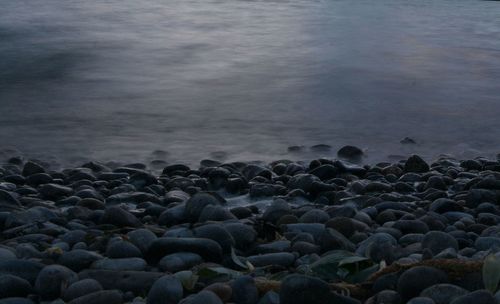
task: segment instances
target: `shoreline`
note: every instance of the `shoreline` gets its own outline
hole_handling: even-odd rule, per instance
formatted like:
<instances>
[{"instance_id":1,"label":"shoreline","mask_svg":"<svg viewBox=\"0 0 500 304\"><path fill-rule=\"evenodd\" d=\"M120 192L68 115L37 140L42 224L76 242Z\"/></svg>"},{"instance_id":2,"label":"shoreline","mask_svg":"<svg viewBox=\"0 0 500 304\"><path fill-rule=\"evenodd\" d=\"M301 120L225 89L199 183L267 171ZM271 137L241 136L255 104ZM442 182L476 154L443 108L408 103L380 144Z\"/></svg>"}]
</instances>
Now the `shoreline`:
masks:
<instances>
[{"instance_id":1,"label":"shoreline","mask_svg":"<svg viewBox=\"0 0 500 304\"><path fill-rule=\"evenodd\" d=\"M27 298L13 303L34 303L59 299L72 303L165 303L226 303L434 303L468 303L481 300L494 304L500 299L500 293L495 294L498 284L482 272L483 260L493 270L499 262L494 254L500 249L500 161L482 158L460 160L442 158L430 163L415 155L401 162L364 165L337 159L316 159L307 163L282 160L265 164L203 160L197 169L179 163L166 165L158 175L141 162L112 168L96 161L54 172L37 162L14 157L0 166L0 280L12 288L0 289L0 298ZM362 150L349 146L340 149L338 155L356 162L362 157Z\"/></svg>"}]
</instances>

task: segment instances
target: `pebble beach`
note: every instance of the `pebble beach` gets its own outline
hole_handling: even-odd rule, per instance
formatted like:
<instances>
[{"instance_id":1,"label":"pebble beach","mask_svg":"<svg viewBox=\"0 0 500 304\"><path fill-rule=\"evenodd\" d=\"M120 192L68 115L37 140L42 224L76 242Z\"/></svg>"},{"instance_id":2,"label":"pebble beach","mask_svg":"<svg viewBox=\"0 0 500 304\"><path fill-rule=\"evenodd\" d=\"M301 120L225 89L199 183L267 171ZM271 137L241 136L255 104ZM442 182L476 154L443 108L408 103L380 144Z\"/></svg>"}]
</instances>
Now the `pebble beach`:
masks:
<instances>
[{"instance_id":1,"label":"pebble beach","mask_svg":"<svg viewBox=\"0 0 500 304\"><path fill-rule=\"evenodd\" d=\"M430 163L415 154L399 162L386 162L360 165L363 151L350 145L339 150L335 159L320 158L311 161L237 162L226 163L205 159L196 167L175 163L166 164L160 172L143 163L126 164L90 162L61 170L52 170L41 161L12 156L0 166L0 304L51 303L221 304L304 304L343 303L392 304L499 303L498 285L500 237L500 162L496 159L479 158L460 160L444 156Z\"/></svg>"}]
</instances>

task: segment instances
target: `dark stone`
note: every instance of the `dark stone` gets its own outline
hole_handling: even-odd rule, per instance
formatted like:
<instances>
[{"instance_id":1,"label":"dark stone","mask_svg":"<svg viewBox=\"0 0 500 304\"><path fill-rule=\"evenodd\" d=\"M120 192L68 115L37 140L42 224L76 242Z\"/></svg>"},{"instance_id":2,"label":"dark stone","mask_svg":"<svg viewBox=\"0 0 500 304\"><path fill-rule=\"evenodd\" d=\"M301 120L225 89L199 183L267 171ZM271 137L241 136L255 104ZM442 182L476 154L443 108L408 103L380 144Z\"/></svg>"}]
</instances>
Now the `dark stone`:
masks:
<instances>
[{"instance_id":1,"label":"dark stone","mask_svg":"<svg viewBox=\"0 0 500 304\"><path fill-rule=\"evenodd\" d=\"M129 212L117 206L113 206L106 209L101 219L101 223L110 224L114 225L118 227L138 227L142 225L139 219Z\"/></svg>"},{"instance_id":2,"label":"dark stone","mask_svg":"<svg viewBox=\"0 0 500 304\"><path fill-rule=\"evenodd\" d=\"M433 299L436 304L448 304L455 299L468 293L468 291L462 288L455 285L449 284L439 284L428 287L420 293L420 296L429 298Z\"/></svg>"},{"instance_id":3,"label":"dark stone","mask_svg":"<svg viewBox=\"0 0 500 304\"><path fill-rule=\"evenodd\" d=\"M24 176L28 176L39 173L45 173L45 169L40 165L32 161L27 161L29 162L26 162L23 168L22 175Z\"/></svg>"},{"instance_id":4,"label":"dark stone","mask_svg":"<svg viewBox=\"0 0 500 304\"><path fill-rule=\"evenodd\" d=\"M40 272L44 267L44 265L38 262L27 260L6 260L4 261L0 261L0 275L8 274L16 276L26 280L33 285Z\"/></svg>"},{"instance_id":5,"label":"dark stone","mask_svg":"<svg viewBox=\"0 0 500 304\"><path fill-rule=\"evenodd\" d=\"M128 240L138 248L139 248L142 253L146 253L149 247L152 243L153 241L157 239L157 236L152 232L150 230L141 228L142 229L136 229L132 231L127 234Z\"/></svg>"},{"instance_id":6,"label":"dark stone","mask_svg":"<svg viewBox=\"0 0 500 304\"><path fill-rule=\"evenodd\" d=\"M101 255L95 252L80 249L70 250L72 251L65 252L59 257L58 262L59 264L63 265L76 272L78 272L89 267L92 263L98 260L103 258Z\"/></svg>"},{"instance_id":7,"label":"dark stone","mask_svg":"<svg viewBox=\"0 0 500 304\"><path fill-rule=\"evenodd\" d=\"M349 160L359 161L363 155L363 151L360 148L353 146L348 145L343 147L337 151L337 156L341 158L343 158Z\"/></svg>"},{"instance_id":8,"label":"dark stone","mask_svg":"<svg viewBox=\"0 0 500 304\"><path fill-rule=\"evenodd\" d=\"M432 286L436 284L444 283L448 282L448 277L446 273L438 269L426 266L418 266L411 268L402 273L398 280L397 289L403 300L408 300L419 295L422 291L428 287Z\"/></svg>"},{"instance_id":9,"label":"dark stone","mask_svg":"<svg viewBox=\"0 0 500 304\"><path fill-rule=\"evenodd\" d=\"M130 242L126 241L121 241L117 240L119 241L114 241L109 244L108 245L106 252L106 256L110 258L123 258L142 257L142 254L140 250L134 245Z\"/></svg>"},{"instance_id":10,"label":"dark stone","mask_svg":"<svg viewBox=\"0 0 500 304\"><path fill-rule=\"evenodd\" d=\"M280 304L319 304L332 303L332 294L330 291L329 285L325 282L317 278L303 275L294 274L286 277L282 282L279 294L280 294Z\"/></svg>"},{"instance_id":11,"label":"dark stone","mask_svg":"<svg viewBox=\"0 0 500 304\"><path fill-rule=\"evenodd\" d=\"M454 250L458 250L458 243L456 239L448 234L444 232L438 231L431 231L424 235L422 242L422 249L429 249L433 255L436 255L442 251L449 248L453 248Z\"/></svg>"},{"instance_id":12,"label":"dark stone","mask_svg":"<svg viewBox=\"0 0 500 304\"><path fill-rule=\"evenodd\" d=\"M191 197L186 203L185 208L185 212L187 219L193 222L197 222L204 208L209 205L220 205L223 203L219 199L212 195L208 193L197 193Z\"/></svg>"},{"instance_id":13,"label":"dark stone","mask_svg":"<svg viewBox=\"0 0 500 304\"><path fill-rule=\"evenodd\" d=\"M199 294L192 295L182 300L179 304L224 304L221 300L216 294L211 291L207 290L204 290L198 293Z\"/></svg>"},{"instance_id":14,"label":"dark stone","mask_svg":"<svg viewBox=\"0 0 500 304\"><path fill-rule=\"evenodd\" d=\"M144 294L148 292L155 281L159 278L164 275L164 273L158 272L134 271L123 271L101 270L85 270L79 273L80 279L93 279L99 282L105 290L113 289L117 289L124 292L131 291L135 294Z\"/></svg>"},{"instance_id":15,"label":"dark stone","mask_svg":"<svg viewBox=\"0 0 500 304\"><path fill-rule=\"evenodd\" d=\"M55 299L60 297L67 287L78 280L77 275L73 271L66 267L61 265L50 265L43 268L38 275L35 284L35 289L42 299L49 300Z\"/></svg>"},{"instance_id":16,"label":"dark stone","mask_svg":"<svg viewBox=\"0 0 500 304\"><path fill-rule=\"evenodd\" d=\"M0 275L0 299L4 298L13 297L24 297L32 292L32 288L29 282L26 280L16 276L8 274Z\"/></svg>"},{"instance_id":17,"label":"dark stone","mask_svg":"<svg viewBox=\"0 0 500 304\"><path fill-rule=\"evenodd\" d=\"M123 303L123 297L121 292L117 290L103 290L101 291L97 291L77 298L69 302L69 304L84 304L88 303L97 304L119 304Z\"/></svg>"},{"instance_id":18,"label":"dark stone","mask_svg":"<svg viewBox=\"0 0 500 304\"><path fill-rule=\"evenodd\" d=\"M158 267L163 271L174 273L180 271L187 270L203 262L203 258L199 255L195 253L187 252L179 252L164 256L159 262Z\"/></svg>"},{"instance_id":19,"label":"dark stone","mask_svg":"<svg viewBox=\"0 0 500 304\"><path fill-rule=\"evenodd\" d=\"M218 243L212 240L203 238L184 238L162 237L154 241L151 245L146 256L147 260L153 263L158 262L163 257L168 254L179 252L192 252L198 254L208 261L219 262L222 258L222 249Z\"/></svg>"},{"instance_id":20,"label":"dark stone","mask_svg":"<svg viewBox=\"0 0 500 304\"><path fill-rule=\"evenodd\" d=\"M183 287L180 281L176 277L169 275L165 275L157 280L153 285L150 290L148 294L147 301L148 304L176 304L182 299L183 295Z\"/></svg>"},{"instance_id":21,"label":"dark stone","mask_svg":"<svg viewBox=\"0 0 500 304\"><path fill-rule=\"evenodd\" d=\"M62 298L66 301L70 301L77 298L81 297L94 292L101 291L102 287L100 283L95 280L91 279L83 279L85 280L78 281L70 285L63 293Z\"/></svg>"},{"instance_id":22,"label":"dark stone","mask_svg":"<svg viewBox=\"0 0 500 304\"><path fill-rule=\"evenodd\" d=\"M450 304L468 304L472 303L479 304L495 304L497 303L495 299L491 293L489 291L485 290L477 290L468 294L461 296L455 298Z\"/></svg>"},{"instance_id":23,"label":"dark stone","mask_svg":"<svg viewBox=\"0 0 500 304\"><path fill-rule=\"evenodd\" d=\"M285 252L279 252L277 253L270 253L251 256L247 258L250 263L256 267L274 266L291 267L295 261L295 255L291 253Z\"/></svg>"},{"instance_id":24,"label":"dark stone","mask_svg":"<svg viewBox=\"0 0 500 304\"><path fill-rule=\"evenodd\" d=\"M405 162L404 169L405 172L422 173L428 172L430 168L428 164L420 157L416 155L413 155Z\"/></svg>"},{"instance_id":25,"label":"dark stone","mask_svg":"<svg viewBox=\"0 0 500 304\"><path fill-rule=\"evenodd\" d=\"M255 284L254 280L251 276L245 275L247 276L242 276L235 279L231 284L232 294L231 298L231 302L238 304L256 304L259 299L259 292Z\"/></svg>"}]
</instances>

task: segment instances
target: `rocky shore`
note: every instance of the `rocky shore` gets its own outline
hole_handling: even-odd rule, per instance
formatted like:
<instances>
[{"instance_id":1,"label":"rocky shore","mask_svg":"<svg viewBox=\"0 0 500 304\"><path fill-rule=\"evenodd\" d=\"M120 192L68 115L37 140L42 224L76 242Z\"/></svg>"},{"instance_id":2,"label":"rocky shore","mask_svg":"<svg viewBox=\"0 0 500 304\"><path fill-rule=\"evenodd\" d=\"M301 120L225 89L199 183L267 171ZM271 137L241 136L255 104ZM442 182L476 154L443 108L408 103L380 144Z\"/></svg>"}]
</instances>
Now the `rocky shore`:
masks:
<instances>
[{"instance_id":1,"label":"rocky shore","mask_svg":"<svg viewBox=\"0 0 500 304\"><path fill-rule=\"evenodd\" d=\"M353 147L339 149L339 159L317 159L307 163L281 160L270 163L223 163L204 159L196 169L182 164L168 164L157 174L146 164L87 163L60 171L53 171L42 162L15 157L0 165L0 304L57 303L85 303L214 304L225 303L248 304L293 304L356 303L391 304L500 303L500 294L497 289L500 278L500 244L500 161L482 158L459 161L445 156L429 164L416 154L400 162L357 165L363 151Z\"/></svg>"}]
</instances>

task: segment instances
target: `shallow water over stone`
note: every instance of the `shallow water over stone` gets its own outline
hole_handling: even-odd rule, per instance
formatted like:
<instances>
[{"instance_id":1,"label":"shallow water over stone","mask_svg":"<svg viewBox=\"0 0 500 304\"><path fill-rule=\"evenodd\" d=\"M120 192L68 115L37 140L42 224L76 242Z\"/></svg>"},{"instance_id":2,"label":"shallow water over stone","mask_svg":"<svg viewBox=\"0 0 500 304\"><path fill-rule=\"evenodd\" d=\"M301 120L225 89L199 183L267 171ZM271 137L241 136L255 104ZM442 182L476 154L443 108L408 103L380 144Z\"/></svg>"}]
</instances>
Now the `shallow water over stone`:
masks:
<instances>
[{"instance_id":1,"label":"shallow water over stone","mask_svg":"<svg viewBox=\"0 0 500 304\"><path fill-rule=\"evenodd\" d=\"M438 153L451 153L457 156L492 155L498 151L498 125L500 86L500 3L493 1L324 1L196 1L95 1L25 0L21 1L2 1L0 14L0 137L3 148L14 147L31 156L54 156L65 161L78 161L82 158L132 160L147 159L154 150L168 151L166 159L189 162L207 157L229 160L275 159L279 157L300 159L332 155L345 143L360 146L372 160L384 160L391 154L419 153L430 158ZM294 145L310 146L321 143L332 145L332 152L288 154L287 147ZM400 140L407 136L416 140L416 145L401 145Z\"/></svg>"}]
</instances>

